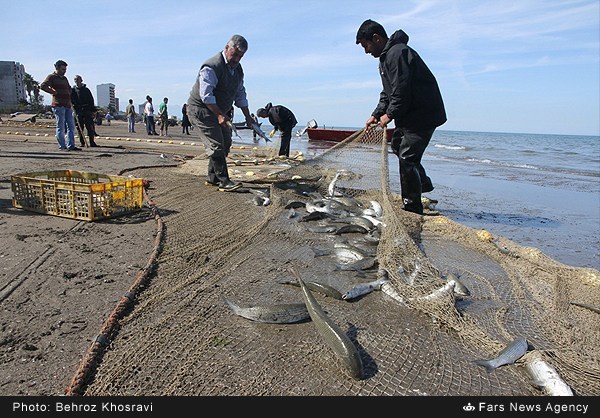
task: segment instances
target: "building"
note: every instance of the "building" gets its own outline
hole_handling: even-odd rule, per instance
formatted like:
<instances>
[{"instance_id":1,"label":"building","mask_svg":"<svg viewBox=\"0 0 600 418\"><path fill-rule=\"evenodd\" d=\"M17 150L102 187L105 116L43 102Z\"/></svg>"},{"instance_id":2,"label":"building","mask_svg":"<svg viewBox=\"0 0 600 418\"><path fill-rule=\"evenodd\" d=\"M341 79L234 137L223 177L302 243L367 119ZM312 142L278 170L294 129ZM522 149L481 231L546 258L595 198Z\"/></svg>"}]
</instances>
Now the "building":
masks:
<instances>
[{"instance_id":1,"label":"building","mask_svg":"<svg viewBox=\"0 0 600 418\"><path fill-rule=\"evenodd\" d=\"M0 61L0 109L14 109L23 100L27 101L27 95L26 88L24 84L25 72L24 66L18 62L10 61Z\"/></svg>"},{"instance_id":2,"label":"building","mask_svg":"<svg viewBox=\"0 0 600 418\"><path fill-rule=\"evenodd\" d=\"M97 106L106 108L110 105L117 111L119 111L115 96L115 85L111 83L106 83L104 84L97 85Z\"/></svg>"}]
</instances>

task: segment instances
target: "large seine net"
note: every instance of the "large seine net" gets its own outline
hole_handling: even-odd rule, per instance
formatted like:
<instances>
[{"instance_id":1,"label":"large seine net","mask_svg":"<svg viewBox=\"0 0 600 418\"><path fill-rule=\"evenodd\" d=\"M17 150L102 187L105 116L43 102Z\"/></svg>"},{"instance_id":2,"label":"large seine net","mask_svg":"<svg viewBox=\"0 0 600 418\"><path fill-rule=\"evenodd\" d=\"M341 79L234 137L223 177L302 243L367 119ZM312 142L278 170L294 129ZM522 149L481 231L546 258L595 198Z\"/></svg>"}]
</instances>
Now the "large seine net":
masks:
<instances>
[{"instance_id":1,"label":"large seine net","mask_svg":"<svg viewBox=\"0 0 600 418\"><path fill-rule=\"evenodd\" d=\"M223 193L202 184L204 177L190 174L184 168L141 169L136 174L152 180L154 188L150 197L165 227L154 272L132 308L121 320L101 354L74 377L75 393L89 395L544 395L543 391L533 386L525 369L526 357L489 372L473 360L493 358L516 337L526 338L532 350L555 369L576 395L600 395L600 329L597 312L570 302L600 307L600 278L597 270L571 267L552 260L534 248L521 247L504 238L467 228L429 210L424 217L403 211L400 196L390 190L389 172L397 173L397 158L392 155L392 171L388 166L388 147L381 129L361 130L313 160L289 160L290 167L248 183L250 193ZM386 287L347 301L312 293L322 308L353 342L363 362L364 379L351 378L339 357L320 336L313 321L285 324L260 323L238 316L224 304L223 296L243 307L304 302L300 288L281 282L294 281L293 266L304 280L328 284L343 293L355 286L388 275ZM334 224L338 233L343 224L332 218L310 220L307 204L330 199L336 197L360 203L362 210L382 208L381 225L366 233L355 228L338 234L327 228ZM347 269L331 252L342 243L350 243L364 249L371 248L376 260L371 267ZM471 291L469 296L455 294L447 280L449 274L458 278Z\"/></svg>"}]
</instances>

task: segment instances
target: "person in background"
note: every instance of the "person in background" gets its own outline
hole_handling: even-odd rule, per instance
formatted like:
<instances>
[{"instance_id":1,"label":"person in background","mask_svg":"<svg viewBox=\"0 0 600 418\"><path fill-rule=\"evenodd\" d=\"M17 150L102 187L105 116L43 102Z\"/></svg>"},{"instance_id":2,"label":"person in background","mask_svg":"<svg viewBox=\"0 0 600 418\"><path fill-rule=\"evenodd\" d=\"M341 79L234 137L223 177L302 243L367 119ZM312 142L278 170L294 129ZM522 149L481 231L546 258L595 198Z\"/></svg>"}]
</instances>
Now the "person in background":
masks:
<instances>
[{"instance_id":1,"label":"person in background","mask_svg":"<svg viewBox=\"0 0 600 418\"><path fill-rule=\"evenodd\" d=\"M52 107L56 120L56 138L60 150L74 150L78 151L82 149L75 146L74 131L75 129L71 98L71 87L65 75L68 64L62 60L58 60L54 65L55 71L47 76L45 80L40 85L40 89L47 93L52 95Z\"/></svg>"},{"instance_id":2,"label":"person in background","mask_svg":"<svg viewBox=\"0 0 600 418\"><path fill-rule=\"evenodd\" d=\"M128 132L131 133L135 133L135 121L137 114L135 110L134 103L133 99L129 99L128 104L126 107L126 111L125 112L128 123Z\"/></svg>"},{"instance_id":3,"label":"person in background","mask_svg":"<svg viewBox=\"0 0 600 418\"><path fill-rule=\"evenodd\" d=\"M85 127L87 131L90 147L96 147L95 138L94 113L96 109L93 96L91 92L83 82L82 78L79 74L74 77L75 86L72 87L71 92L71 101L76 114L79 131L80 142L82 147L86 145L83 132Z\"/></svg>"},{"instance_id":4,"label":"person in background","mask_svg":"<svg viewBox=\"0 0 600 418\"><path fill-rule=\"evenodd\" d=\"M438 84L433 74L415 50L408 46L409 36L402 30L398 30L389 37L382 25L369 19L362 23L357 32L356 43L361 45L365 53L379 59L379 72L381 76L383 87L378 104L364 126L369 130L374 123L384 128L393 120L395 127L391 143L392 151L398 156L401 188L404 210L423 215L423 206L421 200L422 193L432 191L434 187L421 163L422 157L436 128L445 123L447 119L443 101Z\"/></svg>"},{"instance_id":5,"label":"person in background","mask_svg":"<svg viewBox=\"0 0 600 418\"><path fill-rule=\"evenodd\" d=\"M155 130L154 112L154 108L152 102L152 98L148 94L146 97L146 102L144 107L144 111L146 118L146 129L148 135L158 135Z\"/></svg>"},{"instance_id":6,"label":"person in background","mask_svg":"<svg viewBox=\"0 0 600 418\"><path fill-rule=\"evenodd\" d=\"M107 112L105 116L105 118L107 122L107 126L110 126L111 125L111 121L113 117L111 113L109 112Z\"/></svg>"},{"instance_id":7,"label":"person in background","mask_svg":"<svg viewBox=\"0 0 600 418\"><path fill-rule=\"evenodd\" d=\"M190 135L189 130L189 128L191 125L189 118L187 114L187 104L184 103L182 107L182 133L185 134Z\"/></svg>"},{"instance_id":8,"label":"person in background","mask_svg":"<svg viewBox=\"0 0 600 418\"><path fill-rule=\"evenodd\" d=\"M205 146L209 158L207 179L205 185L218 187L220 191L233 191L239 189L243 184L230 180L226 159L232 144L232 116L233 106L240 108L245 116L247 126L251 128L252 120L248 107L248 102L244 85L244 73L240 62L249 47L247 41L242 35L233 35L229 40L222 51L206 60L201 66L189 96L188 102L187 113L191 123L196 127Z\"/></svg>"},{"instance_id":9,"label":"person in background","mask_svg":"<svg viewBox=\"0 0 600 418\"><path fill-rule=\"evenodd\" d=\"M274 128L269 135L272 137L277 130L281 131L281 142L278 155L289 157L291 136L292 136L292 129L296 126L297 121L292 111L281 105L277 105L273 106L272 103L268 103L264 108L259 108L256 113L257 116L261 118L268 118L270 123Z\"/></svg>"},{"instance_id":10,"label":"person in background","mask_svg":"<svg viewBox=\"0 0 600 418\"><path fill-rule=\"evenodd\" d=\"M167 106L168 102L168 98L166 97L165 97L159 106L159 109L158 113L160 121L161 126L160 127L160 136L168 136L168 110Z\"/></svg>"}]
</instances>

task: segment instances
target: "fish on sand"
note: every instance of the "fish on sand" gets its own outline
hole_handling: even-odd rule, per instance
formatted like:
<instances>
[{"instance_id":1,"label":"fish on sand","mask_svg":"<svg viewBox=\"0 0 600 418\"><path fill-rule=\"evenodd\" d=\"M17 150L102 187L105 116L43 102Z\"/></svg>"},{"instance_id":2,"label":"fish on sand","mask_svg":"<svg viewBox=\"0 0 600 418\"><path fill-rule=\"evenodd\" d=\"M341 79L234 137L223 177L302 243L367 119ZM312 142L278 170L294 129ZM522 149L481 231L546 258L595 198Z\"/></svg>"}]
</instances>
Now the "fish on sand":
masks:
<instances>
[{"instance_id":1,"label":"fish on sand","mask_svg":"<svg viewBox=\"0 0 600 418\"><path fill-rule=\"evenodd\" d=\"M253 321L265 323L294 323L304 321L310 318L306 305L304 303L284 304L279 304L243 307L236 304L224 296L222 296L225 303L235 314Z\"/></svg>"},{"instance_id":2,"label":"fish on sand","mask_svg":"<svg viewBox=\"0 0 600 418\"><path fill-rule=\"evenodd\" d=\"M522 337L518 337L507 346L494 358L485 360L486 359L474 360L475 363L486 368L488 372L492 371L501 366L505 365L512 364L526 353L528 348L528 343L526 339Z\"/></svg>"},{"instance_id":3,"label":"fish on sand","mask_svg":"<svg viewBox=\"0 0 600 418\"><path fill-rule=\"evenodd\" d=\"M359 380L363 378L364 374L362 360L356 347L346 334L327 316L302 280L295 268L291 270L301 287L302 293L310 316L318 332L326 343L341 360L348 373L354 378Z\"/></svg>"}]
</instances>

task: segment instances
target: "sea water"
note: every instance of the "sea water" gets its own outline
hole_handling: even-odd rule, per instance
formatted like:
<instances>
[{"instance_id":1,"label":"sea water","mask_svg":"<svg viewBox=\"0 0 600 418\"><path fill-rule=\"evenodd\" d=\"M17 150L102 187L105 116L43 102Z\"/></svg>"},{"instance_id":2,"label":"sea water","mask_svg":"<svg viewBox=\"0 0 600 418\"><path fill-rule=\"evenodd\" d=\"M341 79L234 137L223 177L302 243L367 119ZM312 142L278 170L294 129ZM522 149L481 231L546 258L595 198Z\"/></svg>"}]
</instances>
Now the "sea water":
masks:
<instances>
[{"instance_id":1,"label":"sea water","mask_svg":"<svg viewBox=\"0 0 600 418\"><path fill-rule=\"evenodd\" d=\"M494 235L505 237L520 245L535 247L556 260L572 266L600 268L600 136L586 136L453 131L436 130L424 155L422 162L436 189L425 196L439 200L436 209L451 219L475 229L485 229ZM305 135L292 137L291 152L302 151L307 158L316 156L336 143L309 141ZM390 153L390 188L400 194L400 186L397 157ZM240 130L241 138L236 141L252 143L250 130ZM269 132L271 127L263 126L264 132ZM379 158L377 152L372 152L373 158ZM360 129L356 128L339 127L339 129Z\"/></svg>"}]
</instances>

